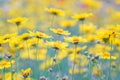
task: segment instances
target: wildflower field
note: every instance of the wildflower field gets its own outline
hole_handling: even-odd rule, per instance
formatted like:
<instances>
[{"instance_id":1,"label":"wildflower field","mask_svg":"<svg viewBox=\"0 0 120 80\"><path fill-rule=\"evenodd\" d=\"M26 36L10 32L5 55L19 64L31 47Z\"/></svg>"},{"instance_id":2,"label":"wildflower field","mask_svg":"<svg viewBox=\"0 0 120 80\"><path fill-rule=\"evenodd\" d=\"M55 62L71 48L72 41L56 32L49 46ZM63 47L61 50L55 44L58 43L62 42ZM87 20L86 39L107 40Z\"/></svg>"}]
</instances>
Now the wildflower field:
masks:
<instances>
[{"instance_id":1,"label":"wildflower field","mask_svg":"<svg viewBox=\"0 0 120 80\"><path fill-rule=\"evenodd\" d=\"M120 0L0 0L0 80L120 80Z\"/></svg>"}]
</instances>

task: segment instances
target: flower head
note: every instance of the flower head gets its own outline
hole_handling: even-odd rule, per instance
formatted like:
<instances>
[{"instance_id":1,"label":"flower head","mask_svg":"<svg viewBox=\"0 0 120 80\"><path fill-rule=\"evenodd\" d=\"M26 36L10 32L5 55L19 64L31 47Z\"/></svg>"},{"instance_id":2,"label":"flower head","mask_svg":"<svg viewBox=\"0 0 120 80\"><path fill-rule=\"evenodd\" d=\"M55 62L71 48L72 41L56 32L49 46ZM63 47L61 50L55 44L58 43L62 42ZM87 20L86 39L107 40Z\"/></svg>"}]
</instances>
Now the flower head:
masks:
<instances>
[{"instance_id":1,"label":"flower head","mask_svg":"<svg viewBox=\"0 0 120 80\"><path fill-rule=\"evenodd\" d=\"M32 68L26 68L28 69L24 70L22 68L21 73L23 77L23 78L27 78L30 77L31 69Z\"/></svg>"},{"instance_id":2,"label":"flower head","mask_svg":"<svg viewBox=\"0 0 120 80\"><path fill-rule=\"evenodd\" d=\"M27 18L23 17L18 17L13 19L7 20L7 21L11 23L14 23L19 26L21 23L27 20Z\"/></svg>"},{"instance_id":3,"label":"flower head","mask_svg":"<svg viewBox=\"0 0 120 80\"><path fill-rule=\"evenodd\" d=\"M7 68L8 68L12 65L10 65L10 61L8 60L2 60L0 63L0 69ZM14 63L14 61L11 62Z\"/></svg>"},{"instance_id":4,"label":"flower head","mask_svg":"<svg viewBox=\"0 0 120 80\"><path fill-rule=\"evenodd\" d=\"M59 28L57 29L50 28L50 30L54 33L58 34L59 35L66 35L64 36L70 35L70 32L66 31L64 31L64 30Z\"/></svg>"},{"instance_id":5,"label":"flower head","mask_svg":"<svg viewBox=\"0 0 120 80\"><path fill-rule=\"evenodd\" d=\"M75 14L71 17L74 19L81 20L79 21L83 20L82 21L89 17L93 15L92 13L83 13L81 14Z\"/></svg>"},{"instance_id":6,"label":"flower head","mask_svg":"<svg viewBox=\"0 0 120 80\"><path fill-rule=\"evenodd\" d=\"M76 21L70 20L64 20L66 21L62 21L60 25L65 28L69 28L74 26Z\"/></svg>"},{"instance_id":7,"label":"flower head","mask_svg":"<svg viewBox=\"0 0 120 80\"><path fill-rule=\"evenodd\" d=\"M53 15L59 16L58 15L60 16L64 16L65 15L64 11L60 10L61 9L51 8L46 8L45 11Z\"/></svg>"},{"instance_id":8,"label":"flower head","mask_svg":"<svg viewBox=\"0 0 120 80\"><path fill-rule=\"evenodd\" d=\"M82 37L78 36L71 36L73 37L68 37L64 39L68 42L73 42L71 43L77 44L81 42L87 42L87 40Z\"/></svg>"},{"instance_id":9,"label":"flower head","mask_svg":"<svg viewBox=\"0 0 120 80\"><path fill-rule=\"evenodd\" d=\"M60 49L64 49L69 45L67 43L59 41L54 41L56 42L47 42L46 45L51 47L55 49L62 50Z\"/></svg>"},{"instance_id":10,"label":"flower head","mask_svg":"<svg viewBox=\"0 0 120 80\"><path fill-rule=\"evenodd\" d=\"M110 53L106 52L105 54L104 52L102 56L101 54L101 58L104 59L110 59L110 58L114 60L117 58L115 56L111 56Z\"/></svg>"},{"instance_id":11,"label":"flower head","mask_svg":"<svg viewBox=\"0 0 120 80\"><path fill-rule=\"evenodd\" d=\"M40 39L46 38L50 38L52 37L42 32L37 32L39 31L35 32L31 32L30 30L30 35Z\"/></svg>"},{"instance_id":12,"label":"flower head","mask_svg":"<svg viewBox=\"0 0 120 80\"><path fill-rule=\"evenodd\" d=\"M23 41L27 40L31 37L29 33L26 33L22 34L20 37L19 35L19 39Z\"/></svg>"}]
</instances>

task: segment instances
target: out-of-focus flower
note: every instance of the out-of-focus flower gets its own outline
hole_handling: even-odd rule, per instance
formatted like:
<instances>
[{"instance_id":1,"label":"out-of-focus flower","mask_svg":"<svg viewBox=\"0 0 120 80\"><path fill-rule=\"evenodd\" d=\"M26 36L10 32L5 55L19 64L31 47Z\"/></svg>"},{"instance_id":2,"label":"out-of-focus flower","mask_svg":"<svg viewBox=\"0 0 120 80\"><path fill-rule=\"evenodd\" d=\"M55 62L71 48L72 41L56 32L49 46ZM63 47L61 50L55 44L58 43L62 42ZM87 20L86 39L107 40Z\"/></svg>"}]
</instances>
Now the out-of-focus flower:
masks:
<instances>
[{"instance_id":1,"label":"out-of-focus flower","mask_svg":"<svg viewBox=\"0 0 120 80\"><path fill-rule=\"evenodd\" d=\"M10 61L6 60L2 60L0 63L0 69L7 68L9 68L11 65ZM12 60L12 64L16 62Z\"/></svg>"},{"instance_id":2,"label":"out-of-focus flower","mask_svg":"<svg viewBox=\"0 0 120 80\"><path fill-rule=\"evenodd\" d=\"M12 38L9 42L10 49L11 48L13 48L17 49L21 42L19 38L17 37Z\"/></svg>"},{"instance_id":3,"label":"out-of-focus flower","mask_svg":"<svg viewBox=\"0 0 120 80\"><path fill-rule=\"evenodd\" d=\"M96 29L96 26L95 25L91 23L86 23L88 24L84 24L80 25L80 32L87 33L85 34L94 33Z\"/></svg>"},{"instance_id":4,"label":"out-of-focus flower","mask_svg":"<svg viewBox=\"0 0 120 80\"><path fill-rule=\"evenodd\" d=\"M14 23L19 26L21 23L27 20L27 18L23 17L19 17L17 18L16 18L8 20L7 21L11 23Z\"/></svg>"},{"instance_id":5,"label":"out-of-focus flower","mask_svg":"<svg viewBox=\"0 0 120 80\"><path fill-rule=\"evenodd\" d=\"M77 21L69 20L64 20L66 21L61 21L61 24L60 25L65 28L69 28L74 26L76 22Z\"/></svg>"},{"instance_id":6,"label":"out-of-focus flower","mask_svg":"<svg viewBox=\"0 0 120 80\"><path fill-rule=\"evenodd\" d=\"M87 69L74 69L74 72L72 73L72 68L70 68L69 71L70 74L75 74L83 73L87 72Z\"/></svg>"},{"instance_id":7,"label":"out-of-focus flower","mask_svg":"<svg viewBox=\"0 0 120 80\"><path fill-rule=\"evenodd\" d=\"M78 53L79 55L80 51L81 51L87 48L87 46L82 46L84 47L77 47L76 49L76 53ZM69 52L67 53L70 54L74 53L74 48L69 48L65 51Z\"/></svg>"},{"instance_id":8,"label":"out-of-focus flower","mask_svg":"<svg viewBox=\"0 0 120 80\"><path fill-rule=\"evenodd\" d=\"M111 54L107 52L105 52L105 54L104 52L102 56L101 54L101 58L104 59L110 59L111 56L111 60L112 59L115 60L117 58L114 56L109 55Z\"/></svg>"},{"instance_id":9,"label":"out-of-focus flower","mask_svg":"<svg viewBox=\"0 0 120 80\"><path fill-rule=\"evenodd\" d=\"M71 34L69 33L71 32L65 31L64 30L59 28L57 29L50 28L51 31L59 35L63 35L67 36Z\"/></svg>"},{"instance_id":10,"label":"out-of-focus flower","mask_svg":"<svg viewBox=\"0 0 120 80\"><path fill-rule=\"evenodd\" d=\"M30 53L28 57L28 52L27 51L23 51L20 55L21 58L24 59L28 59L30 55L30 59L32 60L36 60L36 50L32 50L31 48ZM43 49L38 50L38 56L37 54L38 60L45 60L46 59L47 51L47 50L43 48Z\"/></svg>"},{"instance_id":11,"label":"out-of-focus flower","mask_svg":"<svg viewBox=\"0 0 120 80\"><path fill-rule=\"evenodd\" d=\"M93 68L93 74L97 76L100 76L101 75L101 71L99 65L98 67L96 66L94 67Z\"/></svg>"},{"instance_id":12,"label":"out-of-focus flower","mask_svg":"<svg viewBox=\"0 0 120 80\"><path fill-rule=\"evenodd\" d=\"M64 16L65 14L63 10L54 8L46 8L45 11L53 15L60 16Z\"/></svg>"},{"instance_id":13,"label":"out-of-focus flower","mask_svg":"<svg viewBox=\"0 0 120 80\"><path fill-rule=\"evenodd\" d=\"M12 33L14 34L7 34L1 37L1 38L5 44L6 43L9 42L10 39L16 36L16 33Z\"/></svg>"},{"instance_id":14,"label":"out-of-focus flower","mask_svg":"<svg viewBox=\"0 0 120 80\"><path fill-rule=\"evenodd\" d=\"M30 77L31 72L31 68L26 68L28 69L24 70L22 68L21 73L23 77L24 79L25 77L25 79Z\"/></svg>"},{"instance_id":15,"label":"out-of-focus flower","mask_svg":"<svg viewBox=\"0 0 120 80\"><path fill-rule=\"evenodd\" d=\"M82 21L89 17L90 17L94 14L90 13L84 13L80 14L75 14L71 17L74 19L76 19Z\"/></svg>"},{"instance_id":16,"label":"out-of-focus flower","mask_svg":"<svg viewBox=\"0 0 120 80\"><path fill-rule=\"evenodd\" d=\"M68 45L67 43L59 41L54 41L56 42L46 42L46 45L53 48L54 49L61 50L65 49Z\"/></svg>"},{"instance_id":17,"label":"out-of-focus flower","mask_svg":"<svg viewBox=\"0 0 120 80\"><path fill-rule=\"evenodd\" d=\"M89 8L96 9L100 9L100 8L102 4L102 2L101 1L91 0L80 0L81 2L82 3L88 7Z\"/></svg>"},{"instance_id":18,"label":"out-of-focus flower","mask_svg":"<svg viewBox=\"0 0 120 80\"><path fill-rule=\"evenodd\" d=\"M87 40L80 36L71 36L73 37L69 37L65 38L65 41L70 42L76 44L83 42L83 43L86 42L87 42Z\"/></svg>"},{"instance_id":19,"label":"out-of-focus flower","mask_svg":"<svg viewBox=\"0 0 120 80\"><path fill-rule=\"evenodd\" d=\"M0 80L3 80L3 77L0 73Z\"/></svg>"},{"instance_id":20,"label":"out-of-focus flower","mask_svg":"<svg viewBox=\"0 0 120 80\"><path fill-rule=\"evenodd\" d=\"M52 37L42 32L33 32L29 31L31 36L33 36L40 39L46 38L50 38Z\"/></svg>"},{"instance_id":21,"label":"out-of-focus flower","mask_svg":"<svg viewBox=\"0 0 120 80\"><path fill-rule=\"evenodd\" d=\"M29 37L31 37L29 33L25 33L21 35L20 34L19 38L21 41L25 41L29 39L31 38Z\"/></svg>"}]
</instances>

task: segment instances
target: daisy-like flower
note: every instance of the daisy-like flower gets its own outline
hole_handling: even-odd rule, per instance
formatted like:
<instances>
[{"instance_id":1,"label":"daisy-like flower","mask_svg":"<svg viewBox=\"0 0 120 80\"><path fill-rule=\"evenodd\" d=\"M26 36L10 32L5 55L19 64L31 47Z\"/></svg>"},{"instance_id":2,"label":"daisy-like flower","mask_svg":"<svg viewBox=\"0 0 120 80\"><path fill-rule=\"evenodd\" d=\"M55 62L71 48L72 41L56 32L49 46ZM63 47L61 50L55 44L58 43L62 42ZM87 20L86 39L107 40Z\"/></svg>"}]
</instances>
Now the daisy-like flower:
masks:
<instances>
[{"instance_id":1,"label":"daisy-like flower","mask_svg":"<svg viewBox=\"0 0 120 80\"><path fill-rule=\"evenodd\" d=\"M71 17L74 19L76 19L82 21L89 17L93 15L92 13L83 13L81 14L75 14Z\"/></svg>"},{"instance_id":2,"label":"daisy-like flower","mask_svg":"<svg viewBox=\"0 0 120 80\"><path fill-rule=\"evenodd\" d=\"M31 37L29 33L25 33L20 36L19 37L20 40L23 41L27 40Z\"/></svg>"},{"instance_id":3,"label":"daisy-like flower","mask_svg":"<svg viewBox=\"0 0 120 80\"><path fill-rule=\"evenodd\" d=\"M66 31L62 30L64 29L58 28L59 29L50 28L50 30L54 33L59 34L57 35L62 35L66 36L70 35L70 32Z\"/></svg>"},{"instance_id":4,"label":"daisy-like flower","mask_svg":"<svg viewBox=\"0 0 120 80\"><path fill-rule=\"evenodd\" d=\"M87 48L87 46L82 46L84 47L77 47L76 49L76 53L80 54L79 53L79 52ZM69 48L66 50L69 54L74 53L74 48Z\"/></svg>"},{"instance_id":5,"label":"daisy-like flower","mask_svg":"<svg viewBox=\"0 0 120 80\"><path fill-rule=\"evenodd\" d=\"M66 21L62 21L60 25L65 28L69 28L74 26L76 22L77 21L69 20L64 20Z\"/></svg>"},{"instance_id":6,"label":"daisy-like flower","mask_svg":"<svg viewBox=\"0 0 120 80\"><path fill-rule=\"evenodd\" d=\"M94 75L99 76L101 75L100 67L95 66L94 68L93 66L93 73Z\"/></svg>"},{"instance_id":7,"label":"daisy-like flower","mask_svg":"<svg viewBox=\"0 0 120 80\"><path fill-rule=\"evenodd\" d=\"M31 69L32 68L26 68L28 69L24 70L22 68L21 73L24 79L25 78L26 79L30 77Z\"/></svg>"},{"instance_id":8,"label":"daisy-like flower","mask_svg":"<svg viewBox=\"0 0 120 80\"><path fill-rule=\"evenodd\" d=\"M16 36L16 33L12 33L14 34L7 34L1 37L2 41L0 42L4 41L2 42L5 43L9 42L10 39Z\"/></svg>"},{"instance_id":9,"label":"daisy-like flower","mask_svg":"<svg viewBox=\"0 0 120 80\"><path fill-rule=\"evenodd\" d=\"M63 49L61 50L65 49L68 45L67 43L59 41L54 41L56 42L46 42L46 45L55 49L59 50Z\"/></svg>"},{"instance_id":10,"label":"daisy-like flower","mask_svg":"<svg viewBox=\"0 0 120 80\"><path fill-rule=\"evenodd\" d=\"M7 68L8 68L12 65L11 64L9 60L2 60L0 63L0 69ZM12 60L12 64L16 63L14 62L16 61Z\"/></svg>"},{"instance_id":11,"label":"daisy-like flower","mask_svg":"<svg viewBox=\"0 0 120 80\"><path fill-rule=\"evenodd\" d=\"M29 31L31 36L33 36L40 39L46 38L50 38L52 37L42 32L38 32L37 30L37 32L33 32Z\"/></svg>"},{"instance_id":12,"label":"daisy-like flower","mask_svg":"<svg viewBox=\"0 0 120 80\"><path fill-rule=\"evenodd\" d=\"M103 53L103 55L99 56L103 59L110 59L110 55L111 57L111 59L115 60L117 58L115 56L111 56L110 53L106 52L107 53Z\"/></svg>"},{"instance_id":13,"label":"daisy-like flower","mask_svg":"<svg viewBox=\"0 0 120 80\"><path fill-rule=\"evenodd\" d=\"M87 42L87 40L80 36L74 36L65 38L64 37L65 41L70 42L76 44L83 42Z\"/></svg>"},{"instance_id":14,"label":"daisy-like flower","mask_svg":"<svg viewBox=\"0 0 120 80\"><path fill-rule=\"evenodd\" d=\"M53 15L58 16L64 16L65 15L64 11L60 10L62 9L50 8L46 8L45 11Z\"/></svg>"},{"instance_id":15,"label":"daisy-like flower","mask_svg":"<svg viewBox=\"0 0 120 80\"><path fill-rule=\"evenodd\" d=\"M21 42L19 38L17 37L13 38L9 41L9 47L12 48L17 48L20 44Z\"/></svg>"},{"instance_id":16,"label":"daisy-like flower","mask_svg":"<svg viewBox=\"0 0 120 80\"><path fill-rule=\"evenodd\" d=\"M23 17L17 17L17 18L6 20L9 21L7 22L14 23L18 26L23 22L27 20L27 18Z\"/></svg>"}]
</instances>

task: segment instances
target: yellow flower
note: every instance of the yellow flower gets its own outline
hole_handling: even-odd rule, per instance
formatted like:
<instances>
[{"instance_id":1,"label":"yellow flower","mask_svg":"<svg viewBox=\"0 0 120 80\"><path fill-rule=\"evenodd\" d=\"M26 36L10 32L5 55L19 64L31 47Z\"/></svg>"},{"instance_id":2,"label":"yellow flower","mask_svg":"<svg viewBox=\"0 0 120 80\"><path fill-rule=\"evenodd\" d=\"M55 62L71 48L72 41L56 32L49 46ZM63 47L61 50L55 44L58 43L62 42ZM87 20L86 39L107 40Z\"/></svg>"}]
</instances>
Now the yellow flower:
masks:
<instances>
[{"instance_id":1,"label":"yellow flower","mask_svg":"<svg viewBox=\"0 0 120 80\"><path fill-rule=\"evenodd\" d=\"M71 17L74 19L80 20L84 20L89 17L93 15L92 13L83 13L81 14L75 14Z\"/></svg>"},{"instance_id":2,"label":"yellow flower","mask_svg":"<svg viewBox=\"0 0 120 80\"><path fill-rule=\"evenodd\" d=\"M11 80L12 74L13 76L13 80L33 80L30 78L23 79L21 76L22 75L17 73L11 74L11 72L7 72L5 75L5 80ZM0 78L0 80L1 80L1 79ZM3 80L3 79L2 78L2 80Z\"/></svg>"},{"instance_id":3,"label":"yellow flower","mask_svg":"<svg viewBox=\"0 0 120 80\"><path fill-rule=\"evenodd\" d=\"M99 39L104 42L107 43L111 43L112 42L113 44L113 40L114 41L116 36L120 36L120 33L109 30L103 29L101 29L96 32L96 33L98 37L98 39Z\"/></svg>"},{"instance_id":4,"label":"yellow flower","mask_svg":"<svg viewBox=\"0 0 120 80\"><path fill-rule=\"evenodd\" d=\"M87 40L80 36L71 36L73 37L68 37L64 39L68 42L70 42L76 44L80 43L81 42L87 42Z\"/></svg>"},{"instance_id":5,"label":"yellow flower","mask_svg":"<svg viewBox=\"0 0 120 80\"><path fill-rule=\"evenodd\" d=\"M87 24L78 25L80 26L80 32L87 33L87 34L92 33L94 33L96 29L96 26L95 25L91 23L87 23Z\"/></svg>"},{"instance_id":6,"label":"yellow flower","mask_svg":"<svg viewBox=\"0 0 120 80\"><path fill-rule=\"evenodd\" d=\"M70 74L75 74L79 74L79 69L74 69L73 73L72 72L72 68L70 68L69 71Z\"/></svg>"},{"instance_id":7,"label":"yellow flower","mask_svg":"<svg viewBox=\"0 0 120 80\"><path fill-rule=\"evenodd\" d=\"M65 15L64 11L60 10L61 9L51 8L46 8L45 11L53 15L54 15L58 16L56 15L63 16Z\"/></svg>"},{"instance_id":8,"label":"yellow flower","mask_svg":"<svg viewBox=\"0 0 120 80\"><path fill-rule=\"evenodd\" d=\"M28 69L24 70L22 68L21 73L23 77L23 78L27 78L30 77L31 69L32 68L26 68Z\"/></svg>"},{"instance_id":9,"label":"yellow flower","mask_svg":"<svg viewBox=\"0 0 120 80\"><path fill-rule=\"evenodd\" d=\"M11 48L15 48L16 49L19 45L21 42L18 37L14 37L16 38L12 38L9 42L10 49Z\"/></svg>"},{"instance_id":10,"label":"yellow flower","mask_svg":"<svg viewBox=\"0 0 120 80\"><path fill-rule=\"evenodd\" d=\"M43 39L44 38L50 38L52 37L42 32L33 32L29 31L31 36L33 36L37 38Z\"/></svg>"},{"instance_id":11,"label":"yellow flower","mask_svg":"<svg viewBox=\"0 0 120 80\"><path fill-rule=\"evenodd\" d=\"M77 47L76 49L76 53L80 54L79 53L79 52L87 48L87 46L82 46L84 47ZM66 50L69 54L74 53L74 48L69 48Z\"/></svg>"},{"instance_id":12,"label":"yellow flower","mask_svg":"<svg viewBox=\"0 0 120 80\"><path fill-rule=\"evenodd\" d=\"M100 76L101 74L100 67L98 66L99 67L96 66L94 67L93 68L93 74L97 76Z\"/></svg>"},{"instance_id":13,"label":"yellow flower","mask_svg":"<svg viewBox=\"0 0 120 80\"><path fill-rule=\"evenodd\" d=\"M21 35L20 34L19 39L22 41L28 40L31 36L29 35L31 34L25 33Z\"/></svg>"},{"instance_id":14,"label":"yellow flower","mask_svg":"<svg viewBox=\"0 0 120 80\"><path fill-rule=\"evenodd\" d=\"M76 22L77 21L69 20L64 20L66 21L62 21L60 25L65 28L69 28L74 26Z\"/></svg>"},{"instance_id":15,"label":"yellow flower","mask_svg":"<svg viewBox=\"0 0 120 80\"><path fill-rule=\"evenodd\" d=\"M55 49L61 50L65 49L68 45L67 43L59 41L55 41L57 42L46 42L46 45L51 47Z\"/></svg>"},{"instance_id":16,"label":"yellow flower","mask_svg":"<svg viewBox=\"0 0 120 80\"><path fill-rule=\"evenodd\" d=\"M102 3L101 1L95 0L80 0L81 3L85 4L88 8L93 9L99 9L101 7Z\"/></svg>"},{"instance_id":17,"label":"yellow flower","mask_svg":"<svg viewBox=\"0 0 120 80\"><path fill-rule=\"evenodd\" d=\"M57 29L50 28L50 30L54 33L58 34L59 35L63 35L67 36L71 34L67 31L63 31L65 30L59 28Z\"/></svg>"},{"instance_id":18,"label":"yellow flower","mask_svg":"<svg viewBox=\"0 0 120 80\"><path fill-rule=\"evenodd\" d=\"M16 36L16 33L12 33L14 34L7 34L3 36L2 36L1 40L2 39L4 43L10 42L9 41L10 39Z\"/></svg>"},{"instance_id":19,"label":"yellow flower","mask_svg":"<svg viewBox=\"0 0 120 80\"><path fill-rule=\"evenodd\" d=\"M7 60L2 60L0 63L0 69L7 68L9 68L11 66L9 61Z\"/></svg>"},{"instance_id":20,"label":"yellow flower","mask_svg":"<svg viewBox=\"0 0 120 80\"><path fill-rule=\"evenodd\" d=\"M27 20L27 18L23 17L16 17L18 18L7 20L7 21L11 23L16 23L14 24L19 25L23 22Z\"/></svg>"},{"instance_id":21,"label":"yellow flower","mask_svg":"<svg viewBox=\"0 0 120 80\"><path fill-rule=\"evenodd\" d=\"M0 80L3 80L3 77L0 73Z\"/></svg>"},{"instance_id":22,"label":"yellow flower","mask_svg":"<svg viewBox=\"0 0 120 80\"><path fill-rule=\"evenodd\" d=\"M28 57L28 52L27 51L23 51L20 55L21 58L24 59L28 59L30 55L30 59L32 60L36 60L36 50L32 49L30 49L30 53ZM38 60L45 60L46 58L47 50L45 49L42 49L38 50L38 56L37 54L38 58L37 56Z\"/></svg>"},{"instance_id":23,"label":"yellow flower","mask_svg":"<svg viewBox=\"0 0 120 80\"><path fill-rule=\"evenodd\" d=\"M117 58L115 56L111 56L110 53L106 52L105 53L104 52L102 56L101 54L101 58L104 59L110 59L110 55L111 57L111 59L115 60Z\"/></svg>"}]
</instances>

